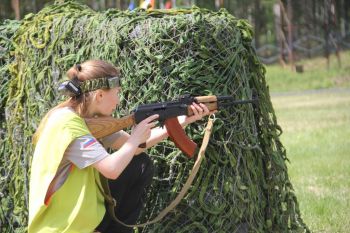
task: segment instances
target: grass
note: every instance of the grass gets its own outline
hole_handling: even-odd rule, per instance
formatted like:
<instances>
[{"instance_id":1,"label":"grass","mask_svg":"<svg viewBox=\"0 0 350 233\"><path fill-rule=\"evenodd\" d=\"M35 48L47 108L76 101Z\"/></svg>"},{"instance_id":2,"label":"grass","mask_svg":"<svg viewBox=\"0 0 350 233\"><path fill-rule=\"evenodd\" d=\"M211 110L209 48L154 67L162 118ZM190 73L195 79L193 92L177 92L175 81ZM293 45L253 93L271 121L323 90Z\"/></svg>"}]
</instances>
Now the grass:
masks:
<instances>
[{"instance_id":1,"label":"grass","mask_svg":"<svg viewBox=\"0 0 350 233\"><path fill-rule=\"evenodd\" d=\"M349 137L350 133L350 91L334 92L332 89L330 92L295 94L284 96L273 96L272 98L278 121L284 130L281 139L287 150L287 155L291 162L288 167L291 181L294 186L299 202L303 218L306 223L313 232L327 232L331 233L340 232L349 232L350 226L350 145Z\"/></svg>"},{"instance_id":2,"label":"grass","mask_svg":"<svg viewBox=\"0 0 350 233\"><path fill-rule=\"evenodd\" d=\"M303 65L304 73L298 73L293 71L289 65L282 69L280 65L275 65L267 66L267 78L271 93L272 92L276 92L295 91L315 89L321 89L335 87L341 87L350 88L350 51L340 53L341 62L341 66L340 68L336 56L332 55L330 58L330 64L328 69L327 66L327 60L322 57L309 60L304 60L297 63Z\"/></svg>"},{"instance_id":3,"label":"grass","mask_svg":"<svg viewBox=\"0 0 350 233\"><path fill-rule=\"evenodd\" d=\"M348 57L348 63L343 65L342 69L326 71L307 71L302 74L297 74L275 66L267 68L267 81L272 91L272 100L276 113L278 121L284 131L281 137L282 142L287 150L287 155L290 161L288 165L290 179L295 189L304 221L308 225L312 232L333 233L342 233L349 232L350 226L350 119L350 86L350 80L343 83L337 83L335 77L348 77L350 73L345 75L344 70L350 63L350 52L341 57ZM323 61L318 58L304 63L320 67ZM276 74L281 74L282 80L276 80ZM315 90L321 88L330 88L325 90ZM282 82L288 80L287 84Z\"/></svg>"}]
</instances>

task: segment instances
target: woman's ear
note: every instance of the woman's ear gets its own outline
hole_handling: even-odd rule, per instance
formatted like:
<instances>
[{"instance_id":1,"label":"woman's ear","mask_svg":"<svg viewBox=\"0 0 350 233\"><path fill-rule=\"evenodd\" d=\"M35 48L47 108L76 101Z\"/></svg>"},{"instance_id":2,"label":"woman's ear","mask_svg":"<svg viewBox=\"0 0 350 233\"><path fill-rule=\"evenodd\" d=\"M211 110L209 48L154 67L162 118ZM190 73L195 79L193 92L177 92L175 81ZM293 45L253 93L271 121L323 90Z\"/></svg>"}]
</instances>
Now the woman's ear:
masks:
<instances>
[{"instance_id":1,"label":"woman's ear","mask_svg":"<svg viewBox=\"0 0 350 233\"><path fill-rule=\"evenodd\" d=\"M94 99L98 102L97 103L101 102L101 101L103 98L104 94L102 90L96 90L94 95Z\"/></svg>"}]
</instances>

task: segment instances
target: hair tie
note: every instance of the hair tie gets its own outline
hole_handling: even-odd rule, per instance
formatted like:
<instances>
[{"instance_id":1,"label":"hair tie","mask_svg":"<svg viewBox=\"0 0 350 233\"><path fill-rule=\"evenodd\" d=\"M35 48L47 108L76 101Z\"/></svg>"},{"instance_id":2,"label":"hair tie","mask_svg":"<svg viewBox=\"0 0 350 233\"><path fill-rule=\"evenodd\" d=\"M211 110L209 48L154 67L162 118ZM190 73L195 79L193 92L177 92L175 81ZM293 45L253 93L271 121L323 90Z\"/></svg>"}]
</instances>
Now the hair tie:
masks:
<instances>
[{"instance_id":1,"label":"hair tie","mask_svg":"<svg viewBox=\"0 0 350 233\"><path fill-rule=\"evenodd\" d=\"M80 64L77 64L75 65L77 70L80 72L81 72L82 68Z\"/></svg>"}]
</instances>

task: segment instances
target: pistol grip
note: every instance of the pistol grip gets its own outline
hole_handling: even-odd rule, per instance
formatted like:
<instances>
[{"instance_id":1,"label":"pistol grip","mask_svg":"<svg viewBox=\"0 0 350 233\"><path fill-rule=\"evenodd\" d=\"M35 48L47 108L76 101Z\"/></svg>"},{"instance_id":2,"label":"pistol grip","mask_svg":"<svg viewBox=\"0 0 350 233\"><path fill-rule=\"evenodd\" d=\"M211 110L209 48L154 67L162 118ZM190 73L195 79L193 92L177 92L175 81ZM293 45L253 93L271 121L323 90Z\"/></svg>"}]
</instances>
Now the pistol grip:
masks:
<instances>
[{"instance_id":1,"label":"pistol grip","mask_svg":"<svg viewBox=\"0 0 350 233\"><path fill-rule=\"evenodd\" d=\"M165 121L165 125L170 138L180 150L184 152L189 158L192 158L196 152L197 144L195 143L186 135L184 130L177 120L177 117L173 117L175 118L170 118L166 120Z\"/></svg>"}]
</instances>

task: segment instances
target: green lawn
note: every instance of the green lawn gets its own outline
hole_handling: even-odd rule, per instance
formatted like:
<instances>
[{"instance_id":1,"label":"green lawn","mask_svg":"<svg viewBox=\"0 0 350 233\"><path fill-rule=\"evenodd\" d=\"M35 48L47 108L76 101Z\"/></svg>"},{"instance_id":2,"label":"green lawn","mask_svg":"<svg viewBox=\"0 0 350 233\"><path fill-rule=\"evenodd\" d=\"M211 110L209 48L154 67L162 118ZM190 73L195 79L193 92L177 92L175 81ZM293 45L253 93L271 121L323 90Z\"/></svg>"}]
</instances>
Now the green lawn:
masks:
<instances>
[{"instance_id":1,"label":"green lawn","mask_svg":"<svg viewBox=\"0 0 350 233\"><path fill-rule=\"evenodd\" d=\"M267 77L271 92L298 91L303 90L318 89L336 87L343 87L350 88L350 51L346 52L342 52L340 56L341 58L341 65L340 67L335 56L333 54L330 58L330 65L327 69L327 60L324 58L319 58L298 62L298 64L303 65L304 72L300 73L294 72L288 65L284 69L279 65L275 65L267 66Z\"/></svg>"},{"instance_id":2,"label":"green lawn","mask_svg":"<svg viewBox=\"0 0 350 233\"><path fill-rule=\"evenodd\" d=\"M334 92L332 89L330 92L295 94L283 96L273 96L272 98L278 121L284 130L282 137L282 142L287 150L287 154L291 162L289 165L289 173L291 181L295 188L303 218L313 232L327 232L331 233L340 232L349 232L350 226L350 109L350 89L347 91Z\"/></svg>"},{"instance_id":3,"label":"green lawn","mask_svg":"<svg viewBox=\"0 0 350 233\"><path fill-rule=\"evenodd\" d=\"M275 66L267 68L267 81L270 85L272 100L276 113L278 121L284 131L281 137L282 142L287 150L287 155L290 160L288 165L290 178L296 192L303 218L312 232L342 233L349 232L350 226L350 87L350 71L347 75L344 70L349 69L349 62L340 69L331 71L322 71L307 71L303 74L297 74ZM334 82L335 78L342 76L345 82L341 83ZM307 63L316 65L323 59L317 59ZM276 77L276 73L282 74L279 81ZM350 61L350 52L342 56L347 56ZM324 90L315 90L320 88L331 88ZM287 80L287 84L282 83Z\"/></svg>"}]
</instances>

